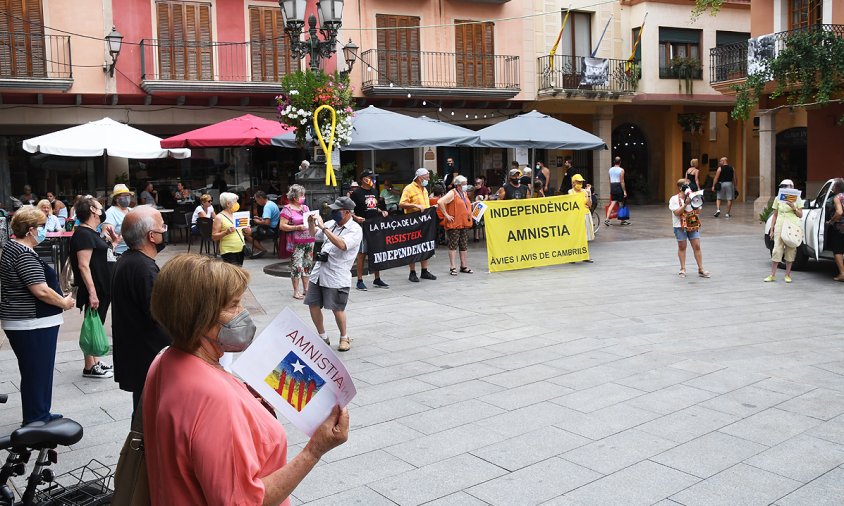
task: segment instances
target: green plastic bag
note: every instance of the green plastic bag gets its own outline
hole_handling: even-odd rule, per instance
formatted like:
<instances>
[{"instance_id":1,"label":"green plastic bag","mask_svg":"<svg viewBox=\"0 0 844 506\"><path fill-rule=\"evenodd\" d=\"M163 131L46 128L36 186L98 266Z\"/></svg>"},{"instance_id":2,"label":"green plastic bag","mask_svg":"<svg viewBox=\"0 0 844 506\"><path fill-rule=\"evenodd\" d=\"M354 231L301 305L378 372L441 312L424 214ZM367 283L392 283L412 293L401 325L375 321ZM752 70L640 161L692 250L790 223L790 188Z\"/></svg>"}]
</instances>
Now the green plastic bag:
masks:
<instances>
[{"instance_id":1,"label":"green plastic bag","mask_svg":"<svg viewBox=\"0 0 844 506\"><path fill-rule=\"evenodd\" d=\"M110 346L103 326L97 311L87 306L80 333L79 344L80 348L85 355L96 356L105 356L110 350Z\"/></svg>"}]
</instances>

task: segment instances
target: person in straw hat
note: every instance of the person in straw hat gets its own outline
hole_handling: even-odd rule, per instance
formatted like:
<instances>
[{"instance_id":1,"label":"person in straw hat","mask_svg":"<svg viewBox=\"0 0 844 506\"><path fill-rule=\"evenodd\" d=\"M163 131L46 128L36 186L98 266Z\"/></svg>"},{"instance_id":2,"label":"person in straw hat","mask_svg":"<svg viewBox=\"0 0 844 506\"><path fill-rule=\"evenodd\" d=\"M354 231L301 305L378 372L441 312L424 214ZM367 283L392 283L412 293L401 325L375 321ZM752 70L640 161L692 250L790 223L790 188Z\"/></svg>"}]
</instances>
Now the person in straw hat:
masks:
<instances>
[{"instance_id":1,"label":"person in straw hat","mask_svg":"<svg viewBox=\"0 0 844 506\"><path fill-rule=\"evenodd\" d=\"M112 204L106 211L104 223L112 225L115 233L118 237L117 242L113 244L114 252L116 256L122 255L128 248L122 237L121 232L122 224L125 217L131 210L130 206L134 193L130 191L125 184L118 184L114 186L110 199Z\"/></svg>"}]
</instances>

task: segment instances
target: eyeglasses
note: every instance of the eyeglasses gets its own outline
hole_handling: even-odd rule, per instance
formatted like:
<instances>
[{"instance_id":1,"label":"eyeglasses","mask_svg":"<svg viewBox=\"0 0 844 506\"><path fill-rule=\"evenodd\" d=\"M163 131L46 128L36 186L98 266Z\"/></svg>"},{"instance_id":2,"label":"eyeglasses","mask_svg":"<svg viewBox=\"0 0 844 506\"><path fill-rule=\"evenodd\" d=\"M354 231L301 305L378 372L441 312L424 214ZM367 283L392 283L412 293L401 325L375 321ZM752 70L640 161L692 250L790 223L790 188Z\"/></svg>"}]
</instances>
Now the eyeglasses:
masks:
<instances>
[{"instance_id":1,"label":"eyeglasses","mask_svg":"<svg viewBox=\"0 0 844 506\"><path fill-rule=\"evenodd\" d=\"M162 230L150 230L150 232L162 234L166 233L168 231L168 227L167 224L164 224L162 228L164 229Z\"/></svg>"}]
</instances>

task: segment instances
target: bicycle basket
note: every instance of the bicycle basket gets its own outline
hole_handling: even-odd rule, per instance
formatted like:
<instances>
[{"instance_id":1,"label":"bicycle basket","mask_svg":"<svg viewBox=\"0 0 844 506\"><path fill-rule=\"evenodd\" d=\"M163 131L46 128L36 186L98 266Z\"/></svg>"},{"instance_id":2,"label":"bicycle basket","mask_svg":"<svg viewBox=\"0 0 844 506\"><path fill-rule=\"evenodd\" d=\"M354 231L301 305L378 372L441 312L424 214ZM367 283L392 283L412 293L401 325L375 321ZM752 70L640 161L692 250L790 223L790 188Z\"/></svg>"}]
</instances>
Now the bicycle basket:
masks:
<instances>
[{"instance_id":1,"label":"bicycle basket","mask_svg":"<svg viewBox=\"0 0 844 506\"><path fill-rule=\"evenodd\" d=\"M113 475L113 468L93 458L88 464L58 476L50 483L36 492L36 503L45 506L89 506L110 504L113 493L112 487Z\"/></svg>"}]
</instances>

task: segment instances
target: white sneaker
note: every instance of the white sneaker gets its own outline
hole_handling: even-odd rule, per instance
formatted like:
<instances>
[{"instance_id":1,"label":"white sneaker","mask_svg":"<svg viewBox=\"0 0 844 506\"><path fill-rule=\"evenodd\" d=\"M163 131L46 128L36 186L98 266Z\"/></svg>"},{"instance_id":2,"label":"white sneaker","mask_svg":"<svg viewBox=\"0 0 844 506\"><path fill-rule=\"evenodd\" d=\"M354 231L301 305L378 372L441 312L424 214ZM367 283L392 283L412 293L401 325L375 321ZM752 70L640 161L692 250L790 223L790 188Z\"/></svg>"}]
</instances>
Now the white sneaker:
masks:
<instances>
[{"instance_id":1,"label":"white sneaker","mask_svg":"<svg viewBox=\"0 0 844 506\"><path fill-rule=\"evenodd\" d=\"M91 369L83 369L83 377L89 378L100 379L105 379L110 378L114 376L113 370L104 369L100 363L96 363Z\"/></svg>"}]
</instances>

